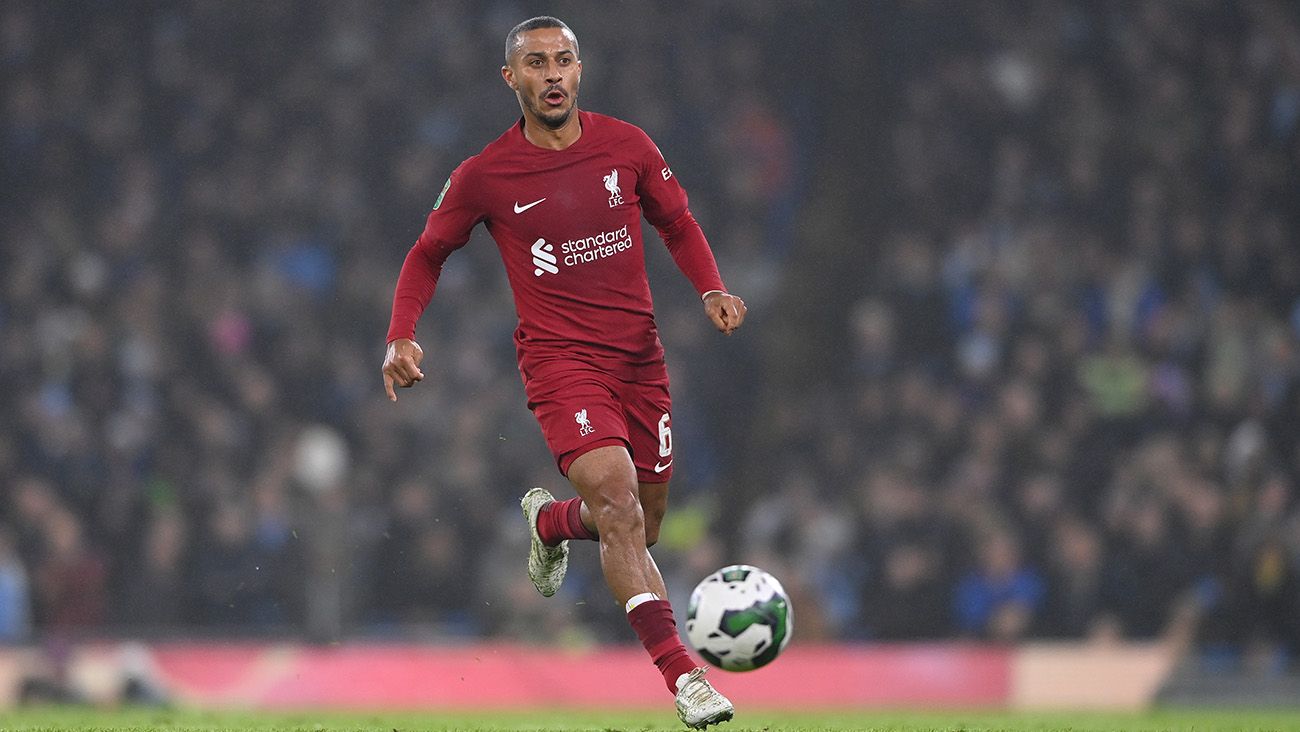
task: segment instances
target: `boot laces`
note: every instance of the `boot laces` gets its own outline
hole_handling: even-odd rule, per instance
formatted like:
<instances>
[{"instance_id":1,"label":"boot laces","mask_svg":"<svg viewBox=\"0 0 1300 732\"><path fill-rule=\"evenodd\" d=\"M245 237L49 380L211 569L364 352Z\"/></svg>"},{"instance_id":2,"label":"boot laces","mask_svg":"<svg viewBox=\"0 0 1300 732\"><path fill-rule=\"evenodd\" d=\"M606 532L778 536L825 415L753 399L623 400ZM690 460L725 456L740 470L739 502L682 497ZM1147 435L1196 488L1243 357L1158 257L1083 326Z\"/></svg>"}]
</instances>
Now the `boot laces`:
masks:
<instances>
[{"instance_id":1,"label":"boot laces","mask_svg":"<svg viewBox=\"0 0 1300 732\"><path fill-rule=\"evenodd\" d=\"M689 672L683 687L687 701L696 704L701 704L710 700L716 692L712 688L710 684L702 678L708 669L698 667Z\"/></svg>"}]
</instances>

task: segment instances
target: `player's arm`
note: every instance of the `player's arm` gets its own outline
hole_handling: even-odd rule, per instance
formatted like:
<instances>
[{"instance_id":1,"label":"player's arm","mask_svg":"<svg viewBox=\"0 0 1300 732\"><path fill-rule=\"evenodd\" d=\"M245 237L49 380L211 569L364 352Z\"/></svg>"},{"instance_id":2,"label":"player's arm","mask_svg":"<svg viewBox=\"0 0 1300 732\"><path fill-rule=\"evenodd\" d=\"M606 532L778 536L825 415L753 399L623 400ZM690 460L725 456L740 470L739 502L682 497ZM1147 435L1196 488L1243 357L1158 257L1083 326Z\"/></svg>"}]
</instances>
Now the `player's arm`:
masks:
<instances>
[{"instance_id":1,"label":"player's arm","mask_svg":"<svg viewBox=\"0 0 1300 732\"><path fill-rule=\"evenodd\" d=\"M717 328L726 335L731 335L743 322L747 309L742 299L726 291L718 270L715 259L700 226L688 209L684 209L680 216L670 224L656 228L678 267L684 273L701 296L706 314Z\"/></svg>"},{"instance_id":2,"label":"player's arm","mask_svg":"<svg viewBox=\"0 0 1300 732\"><path fill-rule=\"evenodd\" d=\"M726 291L713 254L701 227L689 210L687 195L655 145L644 135L637 190L646 219L656 228L679 269L684 273L700 295L707 315L720 332L730 335L743 323L747 309L742 299Z\"/></svg>"},{"instance_id":3,"label":"player's arm","mask_svg":"<svg viewBox=\"0 0 1300 732\"><path fill-rule=\"evenodd\" d=\"M424 378L420 366L424 352L414 339L416 323L432 299L442 267L450 253L467 243L471 229L481 220L465 180L463 163L448 180L429 215L423 232L407 254L398 276L387 338L387 347L381 372L386 393L391 401L398 400L393 386L410 387Z\"/></svg>"}]
</instances>

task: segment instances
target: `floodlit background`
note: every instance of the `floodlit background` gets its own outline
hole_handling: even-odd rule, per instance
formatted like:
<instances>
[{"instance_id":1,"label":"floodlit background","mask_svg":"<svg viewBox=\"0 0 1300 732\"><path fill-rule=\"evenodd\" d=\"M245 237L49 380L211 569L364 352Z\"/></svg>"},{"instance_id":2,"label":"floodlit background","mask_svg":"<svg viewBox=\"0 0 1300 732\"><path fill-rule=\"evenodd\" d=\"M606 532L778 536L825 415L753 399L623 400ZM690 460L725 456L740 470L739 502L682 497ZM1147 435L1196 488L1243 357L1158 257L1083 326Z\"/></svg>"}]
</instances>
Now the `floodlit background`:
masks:
<instances>
[{"instance_id":1,"label":"floodlit background","mask_svg":"<svg viewBox=\"0 0 1300 732\"><path fill-rule=\"evenodd\" d=\"M533 484L570 496L525 405L512 350L513 309L495 246L483 230L451 259L419 330L427 380L391 405L379 376L394 278L448 172L518 119L517 102L499 78L504 35L518 20L549 11L577 33L585 68L580 105L642 125L686 187L728 284L751 308L744 331L727 340L711 330L691 289L648 230L649 268L673 382L676 461L672 508L655 554L680 613L693 583L724 563L757 563L782 578L796 606L796 642L940 641L1145 643L1176 649L1182 673L1287 680L1300 645L1300 16L1288 0L1163 2L967 1L625 3L431 2L3 2L0 8L0 639L59 663L80 639L262 639L308 643L516 641L574 646L632 641L621 611L607 599L592 546L582 546L561 594L547 602L527 583L518 496Z\"/></svg>"}]
</instances>

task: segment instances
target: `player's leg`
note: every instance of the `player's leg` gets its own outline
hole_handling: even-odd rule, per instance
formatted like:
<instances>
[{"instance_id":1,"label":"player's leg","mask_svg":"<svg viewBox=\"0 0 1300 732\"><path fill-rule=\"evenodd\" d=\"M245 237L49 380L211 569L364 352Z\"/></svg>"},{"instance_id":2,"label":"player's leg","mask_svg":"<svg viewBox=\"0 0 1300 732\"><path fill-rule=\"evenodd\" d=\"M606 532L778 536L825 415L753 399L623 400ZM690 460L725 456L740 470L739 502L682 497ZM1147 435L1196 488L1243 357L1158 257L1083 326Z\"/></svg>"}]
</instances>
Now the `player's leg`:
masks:
<instances>
[{"instance_id":1,"label":"player's leg","mask_svg":"<svg viewBox=\"0 0 1300 732\"><path fill-rule=\"evenodd\" d=\"M675 694L679 689L678 681L686 677L697 667L681 642L662 578L650 557L646 544L644 516L634 464L626 448L606 446L590 451L575 459L568 469L568 476L589 509L600 534L600 559L606 581L614 597L626 610L631 625L662 675L669 690Z\"/></svg>"},{"instance_id":2,"label":"player's leg","mask_svg":"<svg viewBox=\"0 0 1300 732\"><path fill-rule=\"evenodd\" d=\"M676 706L680 719L690 727L699 728L731 719L734 713L733 705L704 678L705 668L701 666L692 667L683 677L677 673L687 667L683 664L665 674L665 681L671 680L670 689L675 688ZM662 587L662 577L648 549L658 541L660 527L667 508L668 482L640 482L637 487L644 521L647 550L644 555L645 574ZM665 593L658 596L664 598L657 603L646 603L629 612L629 617L648 650L655 646L653 640L637 626L645 622L644 618L660 614L662 625L667 626L673 615ZM690 658L677 633L674 620L671 626L671 643L682 657Z\"/></svg>"},{"instance_id":3,"label":"player's leg","mask_svg":"<svg viewBox=\"0 0 1300 732\"><path fill-rule=\"evenodd\" d=\"M646 458L644 465L637 464L638 492L645 517L647 546L653 546L658 540L659 528L667 506L667 481L671 475L672 452L671 433L668 422L671 400L665 379L647 384L621 384L618 397L623 403L627 440L636 455L658 456L653 460ZM558 546L571 539L599 540L599 527L581 496L565 500L556 500L545 489L533 488L523 499L530 526L535 526L541 551ZM563 472L569 452L565 445L563 429L547 429L558 421L563 427L564 419L554 419L557 411L567 416L570 410L568 405L559 410L548 408L546 391L534 399L530 396L530 405L543 424L543 430L557 455ZM617 444L619 440L603 438L572 451L577 453L603 443ZM565 389L565 401L577 404L575 388ZM588 404L594 400L587 393L581 403ZM608 389L608 384L600 384L599 389Z\"/></svg>"},{"instance_id":4,"label":"player's leg","mask_svg":"<svg viewBox=\"0 0 1300 732\"><path fill-rule=\"evenodd\" d=\"M637 496L645 529L646 547L643 574L662 586L663 578L650 555L649 547L659 541L659 528L668 509L668 481L672 476L672 400L668 393L668 379L666 375L661 380L632 382L621 385L620 400L628 426L628 444L632 449L637 476ZM654 603L648 602L629 611L628 617L661 672L665 670L662 660L663 647L671 646L677 664L664 674L664 680L676 695L677 714L688 727L701 728L730 719L735 712L730 701L704 679L705 668L695 666L681 641L666 594L661 593ZM656 645L655 638L663 638L660 645Z\"/></svg>"},{"instance_id":5,"label":"player's leg","mask_svg":"<svg viewBox=\"0 0 1300 732\"><path fill-rule=\"evenodd\" d=\"M567 566L567 538L599 538L602 569L612 594L625 607L630 623L675 697L680 719L695 728L732 718L732 705L701 678L703 670L695 666L680 639L663 580L647 549L646 508L650 511L655 539L666 506L667 486L645 489L644 508L641 483L667 483L671 468L671 436L667 431L668 407L667 380L648 386L652 401L628 390L628 385L601 374L585 373L575 379L571 373L553 381L529 379L524 383L531 407L562 473L572 482L580 497L557 503L542 488L529 491L523 502L533 540L528 573L542 594L553 594L559 582L534 573L534 555L550 550L547 544L558 539ZM634 463L629 449L645 456L661 455L661 462Z\"/></svg>"},{"instance_id":6,"label":"player's leg","mask_svg":"<svg viewBox=\"0 0 1300 732\"><path fill-rule=\"evenodd\" d=\"M580 496L558 501L547 491L541 488L532 488L524 498L525 503L532 501L537 503L536 519L530 519L530 524L535 525L539 538L546 547L554 547L569 539L590 540L598 540L598 533L595 523Z\"/></svg>"},{"instance_id":7,"label":"player's leg","mask_svg":"<svg viewBox=\"0 0 1300 732\"><path fill-rule=\"evenodd\" d=\"M654 546L658 541L661 524L667 508L668 482L656 483L638 482L638 494L644 518L646 545L647 549ZM644 554L645 574L654 581L656 587L665 587L661 574L650 552ZM666 598L666 590L659 595Z\"/></svg>"},{"instance_id":8,"label":"player's leg","mask_svg":"<svg viewBox=\"0 0 1300 732\"><path fill-rule=\"evenodd\" d=\"M599 530L586 505L580 496L565 500L557 500L545 506L539 519L541 526L540 530L548 545L554 546L563 540L574 539L599 540ZM667 507L667 483L640 483L640 496L646 523L647 546L652 548L658 539L660 526Z\"/></svg>"},{"instance_id":9,"label":"player's leg","mask_svg":"<svg viewBox=\"0 0 1300 732\"><path fill-rule=\"evenodd\" d=\"M567 475L593 517L601 540L601 566L613 596L624 605L631 625L676 700L677 716L690 727L701 728L733 718L733 704L703 679L704 668L697 666L682 643L663 578L650 555L650 544L659 539L659 525L668 506L668 481L645 482L636 479L642 471L624 448L602 447L572 461Z\"/></svg>"},{"instance_id":10,"label":"player's leg","mask_svg":"<svg viewBox=\"0 0 1300 732\"><path fill-rule=\"evenodd\" d=\"M521 502L526 520L532 532L533 545L530 550L529 573L542 595L551 596L557 590L567 569L567 540L572 539L599 540L599 528L588 507L581 496L565 500L555 500L551 493L541 488L533 488L526 493ZM646 548L652 547L658 540L659 531L667 506L667 483L641 483L637 489L644 519ZM662 578L651 556L647 553L644 558L646 564L645 575L652 580L651 586L662 595Z\"/></svg>"},{"instance_id":11,"label":"player's leg","mask_svg":"<svg viewBox=\"0 0 1300 732\"><path fill-rule=\"evenodd\" d=\"M658 542L661 524L666 513L668 501L668 482L649 483L641 481L638 487L638 493L644 517L647 547L652 547Z\"/></svg>"},{"instance_id":12,"label":"player's leg","mask_svg":"<svg viewBox=\"0 0 1300 732\"><path fill-rule=\"evenodd\" d=\"M570 462L584 453L603 446L626 446L626 426L614 392L600 373L588 372L575 374L566 372L561 378L526 379L525 388L531 409L556 460L561 473L567 473ZM580 497L557 502L546 489L537 487L528 491L520 501L530 536L528 575L540 594L549 597L557 592L567 571L569 539L596 539L596 535L581 517L582 501Z\"/></svg>"},{"instance_id":13,"label":"player's leg","mask_svg":"<svg viewBox=\"0 0 1300 732\"><path fill-rule=\"evenodd\" d=\"M645 515L641 505L635 467L626 446L619 445L598 447L577 457L569 466L568 477L575 487L599 535L601 564L608 585L616 600L625 606L632 597L652 592L662 598L667 594L662 579L649 557L646 547Z\"/></svg>"}]
</instances>

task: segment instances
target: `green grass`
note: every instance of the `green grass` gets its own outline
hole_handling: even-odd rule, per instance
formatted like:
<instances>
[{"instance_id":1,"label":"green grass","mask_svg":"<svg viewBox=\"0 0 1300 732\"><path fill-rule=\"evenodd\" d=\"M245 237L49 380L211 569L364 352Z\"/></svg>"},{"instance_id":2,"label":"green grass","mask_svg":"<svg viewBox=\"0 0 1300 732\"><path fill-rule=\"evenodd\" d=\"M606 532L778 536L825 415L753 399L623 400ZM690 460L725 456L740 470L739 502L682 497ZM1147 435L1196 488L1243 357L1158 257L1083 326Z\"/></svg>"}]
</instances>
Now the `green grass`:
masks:
<instances>
[{"instance_id":1,"label":"green grass","mask_svg":"<svg viewBox=\"0 0 1300 732\"><path fill-rule=\"evenodd\" d=\"M510 731L515 732L681 732L685 731L670 709L642 711L559 710L404 713L359 713L313 712L282 713L128 709L110 710L84 708L48 707L0 711L0 728L16 732L149 731L207 732L216 730L310 732L354 730L368 732ZM786 730L794 732L890 731L909 732L953 731L976 732L998 730L1031 731L1068 730L1074 732L1204 732L1300 730L1300 711L1227 710L1164 710L1141 714L977 712L926 712L880 711L808 713L742 710L736 721L709 729L719 732L750 732Z\"/></svg>"}]
</instances>

